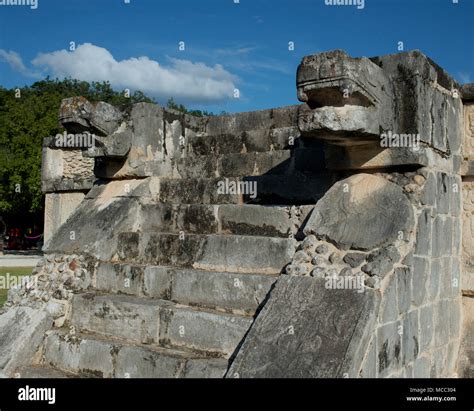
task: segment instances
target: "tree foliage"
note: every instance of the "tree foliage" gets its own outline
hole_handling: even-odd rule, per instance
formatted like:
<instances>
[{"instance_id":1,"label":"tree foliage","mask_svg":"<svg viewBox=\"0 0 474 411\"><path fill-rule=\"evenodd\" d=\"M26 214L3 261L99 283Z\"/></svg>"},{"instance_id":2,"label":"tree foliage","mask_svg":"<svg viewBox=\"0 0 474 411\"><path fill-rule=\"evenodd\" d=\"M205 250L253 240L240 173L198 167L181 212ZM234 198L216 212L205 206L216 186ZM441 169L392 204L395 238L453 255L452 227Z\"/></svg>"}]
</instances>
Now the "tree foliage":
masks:
<instances>
[{"instance_id":1,"label":"tree foliage","mask_svg":"<svg viewBox=\"0 0 474 411\"><path fill-rule=\"evenodd\" d=\"M197 110L190 110L186 108L183 104L179 104L175 102L173 98L170 98L167 103L167 108L170 109L182 112L183 113L193 115L198 117L211 116L213 115L213 113L205 111Z\"/></svg>"}]
</instances>

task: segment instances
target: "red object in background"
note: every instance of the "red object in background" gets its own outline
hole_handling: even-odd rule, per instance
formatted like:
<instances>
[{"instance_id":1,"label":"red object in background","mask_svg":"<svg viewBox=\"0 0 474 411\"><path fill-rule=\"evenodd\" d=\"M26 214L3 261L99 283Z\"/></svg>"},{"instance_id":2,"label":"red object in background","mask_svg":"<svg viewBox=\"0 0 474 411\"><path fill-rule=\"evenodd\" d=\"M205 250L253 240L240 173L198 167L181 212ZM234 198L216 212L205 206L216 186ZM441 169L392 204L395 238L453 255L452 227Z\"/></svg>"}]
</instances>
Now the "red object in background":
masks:
<instances>
[{"instance_id":1,"label":"red object in background","mask_svg":"<svg viewBox=\"0 0 474 411\"><path fill-rule=\"evenodd\" d=\"M22 243L23 243L21 235L21 230L18 228L11 228L8 232L7 244L7 248L11 250L18 250L22 248Z\"/></svg>"},{"instance_id":2,"label":"red object in background","mask_svg":"<svg viewBox=\"0 0 474 411\"><path fill-rule=\"evenodd\" d=\"M43 235L37 232L36 226L32 229L30 228L26 230L26 234L23 234L23 230L19 228L12 228L7 231L7 235L5 237L5 248L9 250L20 250L37 249L41 247L42 243L42 239Z\"/></svg>"}]
</instances>

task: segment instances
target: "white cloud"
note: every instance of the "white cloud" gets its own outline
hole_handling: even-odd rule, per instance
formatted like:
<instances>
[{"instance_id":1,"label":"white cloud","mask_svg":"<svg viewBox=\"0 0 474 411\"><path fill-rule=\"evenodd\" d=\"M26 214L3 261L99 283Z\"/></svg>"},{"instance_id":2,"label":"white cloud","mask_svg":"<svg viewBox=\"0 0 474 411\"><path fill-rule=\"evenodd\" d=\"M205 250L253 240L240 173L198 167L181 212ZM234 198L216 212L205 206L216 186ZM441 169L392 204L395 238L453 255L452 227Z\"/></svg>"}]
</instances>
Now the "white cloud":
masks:
<instances>
[{"instance_id":1,"label":"white cloud","mask_svg":"<svg viewBox=\"0 0 474 411\"><path fill-rule=\"evenodd\" d=\"M24 64L20 55L13 51L7 51L3 49L0 49L0 60L10 65L12 69L26 76L31 77L39 77L37 73L30 71Z\"/></svg>"},{"instance_id":2,"label":"white cloud","mask_svg":"<svg viewBox=\"0 0 474 411\"><path fill-rule=\"evenodd\" d=\"M108 50L89 43L86 43L77 47L75 51L60 50L49 53L41 53L31 62L37 67L41 67L47 72L58 78L70 77L86 81L109 81L113 87L123 89L140 90L147 94L163 100L173 96L177 101L190 102L211 103L221 101L232 97L237 77L228 72L220 65L208 66L203 63L194 63L188 60L170 59L170 65L164 66L146 56L117 61Z\"/></svg>"}]
</instances>

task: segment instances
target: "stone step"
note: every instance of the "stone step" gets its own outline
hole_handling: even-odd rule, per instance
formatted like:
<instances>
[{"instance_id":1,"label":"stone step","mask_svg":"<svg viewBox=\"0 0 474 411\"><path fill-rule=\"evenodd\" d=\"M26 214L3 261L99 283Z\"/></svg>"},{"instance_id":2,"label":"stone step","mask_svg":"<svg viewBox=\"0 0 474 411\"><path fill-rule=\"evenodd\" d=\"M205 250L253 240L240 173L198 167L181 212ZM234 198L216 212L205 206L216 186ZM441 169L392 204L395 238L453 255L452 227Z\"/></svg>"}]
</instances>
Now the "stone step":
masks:
<instances>
[{"instance_id":1,"label":"stone step","mask_svg":"<svg viewBox=\"0 0 474 411\"><path fill-rule=\"evenodd\" d=\"M139 264L147 264L165 266L187 267L205 270L241 273L266 274L278 274L290 261L294 253L296 240L290 239L257 236L180 234L137 232L119 233L117 243L117 253L112 262L125 262Z\"/></svg>"},{"instance_id":2,"label":"stone step","mask_svg":"<svg viewBox=\"0 0 474 411\"><path fill-rule=\"evenodd\" d=\"M335 176L328 174L307 174L295 172L291 175L267 175L244 177L189 178L185 179L179 179L161 178L158 190L155 199L161 203L182 204L241 204L246 203L261 204L290 205L315 204L335 182Z\"/></svg>"},{"instance_id":3,"label":"stone step","mask_svg":"<svg viewBox=\"0 0 474 411\"><path fill-rule=\"evenodd\" d=\"M120 378L221 378L225 374L227 366L227 360L219 358L207 358L183 351L128 344L118 340L108 339L93 334L77 333L72 337L64 330L58 330L49 334L46 338L44 348L44 360L45 364L64 371L87 377Z\"/></svg>"},{"instance_id":4,"label":"stone step","mask_svg":"<svg viewBox=\"0 0 474 411\"><path fill-rule=\"evenodd\" d=\"M177 176L183 178L204 178L223 177L256 176L264 174L283 175L291 175L296 171L311 172L318 173L324 170L325 165L324 152L321 148L304 148L306 149L282 150L261 152L239 153L226 153L222 154L208 153L200 155L194 155L181 158L176 162L176 168Z\"/></svg>"},{"instance_id":5,"label":"stone step","mask_svg":"<svg viewBox=\"0 0 474 411\"><path fill-rule=\"evenodd\" d=\"M264 299L278 277L271 275L260 275L219 272L213 272L191 269L180 269L172 267L150 266L138 266L126 264L118 264L102 262L97 265L96 273L95 288L101 292L108 293L131 295L172 301L176 303L242 314L252 315Z\"/></svg>"},{"instance_id":6,"label":"stone step","mask_svg":"<svg viewBox=\"0 0 474 411\"><path fill-rule=\"evenodd\" d=\"M142 205L139 217L139 229L145 231L154 232L152 231L175 233L183 232L193 234L227 234L283 237L287 238L291 234L296 235L300 227L314 206L268 206L244 204L240 205L174 204L151 203Z\"/></svg>"},{"instance_id":7,"label":"stone step","mask_svg":"<svg viewBox=\"0 0 474 411\"><path fill-rule=\"evenodd\" d=\"M58 379L75 378L79 378L79 376L75 374L69 372L65 372L50 366L40 365L34 365L25 367L18 371L18 378L47 379Z\"/></svg>"},{"instance_id":8,"label":"stone step","mask_svg":"<svg viewBox=\"0 0 474 411\"><path fill-rule=\"evenodd\" d=\"M251 317L195 309L187 306L180 306L164 300L148 299L123 295L100 295L90 293L73 296L71 325L81 332L89 332L108 337L119 338L132 343L149 344L162 347L182 348L209 355L229 357L242 339L253 321Z\"/></svg>"}]
</instances>

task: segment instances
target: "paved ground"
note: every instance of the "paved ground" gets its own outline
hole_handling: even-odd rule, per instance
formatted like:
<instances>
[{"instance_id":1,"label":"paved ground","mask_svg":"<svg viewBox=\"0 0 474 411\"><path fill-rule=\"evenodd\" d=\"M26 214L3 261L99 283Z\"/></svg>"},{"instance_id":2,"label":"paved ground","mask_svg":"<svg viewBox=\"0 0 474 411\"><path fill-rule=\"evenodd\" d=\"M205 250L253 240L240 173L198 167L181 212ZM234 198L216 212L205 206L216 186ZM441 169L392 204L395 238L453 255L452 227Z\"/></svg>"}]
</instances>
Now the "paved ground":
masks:
<instances>
[{"instance_id":1,"label":"paved ground","mask_svg":"<svg viewBox=\"0 0 474 411\"><path fill-rule=\"evenodd\" d=\"M37 254L29 255L7 254L3 254L5 255L0 255L0 267L34 267L41 258L42 256Z\"/></svg>"}]
</instances>

